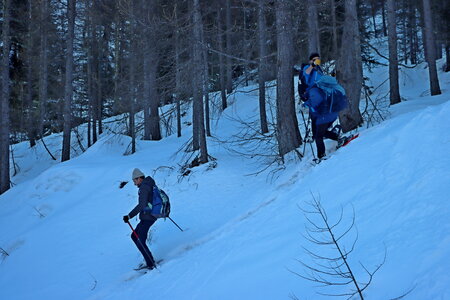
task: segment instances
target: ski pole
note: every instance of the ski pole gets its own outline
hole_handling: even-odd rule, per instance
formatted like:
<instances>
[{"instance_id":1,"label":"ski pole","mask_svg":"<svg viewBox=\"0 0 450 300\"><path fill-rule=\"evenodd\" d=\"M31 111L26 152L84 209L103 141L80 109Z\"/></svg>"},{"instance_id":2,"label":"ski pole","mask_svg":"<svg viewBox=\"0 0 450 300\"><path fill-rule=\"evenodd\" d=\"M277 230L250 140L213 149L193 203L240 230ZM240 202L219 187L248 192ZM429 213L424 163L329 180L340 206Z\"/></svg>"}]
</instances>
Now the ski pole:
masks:
<instances>
[{"instance_id":1,"label":"ski pole","mask_svg":"<svg viewBox=\"0 0 450 300\"><path fill-rule=\"evenodd\" d=\"M137 234L129 221L127 221L127 223L130 227L132 231L132 232L136 238L137 238L140 242L139 237ZM142 242L141 245L142 247Z\"/></svg>"},{"instance_id":2,"label":"ski pole","mask_svg":"<svg viewBox=\"0 0 450 300\"><path fill-rule=\"evenodd\" d=\"M312 141L310 144L309 142L311 149L314 159L316 159L316 158L312 144ZM311 132L312 130L312 125L313 119L312 121L311 116L309 113L308 118L308 122L311 121ZM313 141L314 139L314 134L312 131Z\"/></svg>"},{"instance_id":3,"label":"ski pole","mask_svg":"<svg viewBox=\"0 0 450 300\"><path fill-rule=\"evenodd\" d=\"M301 110L302 117L305 128L305 138L303 140L303 156L305 153L307 140L309 133L309 123L306 123L303 111Z\"/></svg>"},{"instance_id":4,"label":"ski pole","mask_svg":"<svg viewBox=\"0 0 450 300\"><path fill-rule=\"evenodd\" d=\"M171 220L183 233L184 230L172 219L168 216L169 220Z\"/></svg>"},{"instance_id":5,"label":"ski pole","mask_svg":"<svg viewBox=\"0 0 450 300\"><path fill-rule=\"evenodd\" d=\"M150 258L153 260L153 264L156 269L156 264L151 254L147 252L146 248L144 246L139 238L138 234L136 232L129 221L127 221L127 223L130 227L133 233L133 234L136 238L142 248L146 253L149 257Z\"/></svg>"},{"instance_id":6,"label":"ski pole","mask_svg":"<svg viewBox=\"0 0 450 300\"><path fill-rule=\"evenodd\" d=\"M307 141L307 136L309 133L309 125L308 127L309 121L310 119L312 123L312 121L310 115L308 115L308 124L307 123L305 119L303 111L301 109L301 113L303 121L305 125L306 131L305 140L304 138L304 143L308 142ZM309 143L311 148L311 149L314 159L316 159L315 153L311 143ZM303 152L305 153L306 144L304 144L304 148Z\"/></svg>"}]
</instances>

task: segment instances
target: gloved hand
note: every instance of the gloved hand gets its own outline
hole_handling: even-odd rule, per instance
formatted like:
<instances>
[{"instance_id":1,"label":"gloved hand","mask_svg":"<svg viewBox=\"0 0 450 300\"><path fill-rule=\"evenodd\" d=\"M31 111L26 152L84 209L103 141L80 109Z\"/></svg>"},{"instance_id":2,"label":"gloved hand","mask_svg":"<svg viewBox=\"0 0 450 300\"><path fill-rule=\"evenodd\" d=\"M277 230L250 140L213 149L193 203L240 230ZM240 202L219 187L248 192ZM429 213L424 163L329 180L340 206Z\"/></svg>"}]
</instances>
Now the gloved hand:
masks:
<instances>
[{"instance_id":1,"label":"gloved hand","mask_svg":"<svg viewBox=\"0 0 450 300\"><path fill-rule=\"evenodd\" d=\"M130 216L127 215L123 216L123 221L126 223L128 223L129 219L129 217Z\"/></svg>"}]
</instances>

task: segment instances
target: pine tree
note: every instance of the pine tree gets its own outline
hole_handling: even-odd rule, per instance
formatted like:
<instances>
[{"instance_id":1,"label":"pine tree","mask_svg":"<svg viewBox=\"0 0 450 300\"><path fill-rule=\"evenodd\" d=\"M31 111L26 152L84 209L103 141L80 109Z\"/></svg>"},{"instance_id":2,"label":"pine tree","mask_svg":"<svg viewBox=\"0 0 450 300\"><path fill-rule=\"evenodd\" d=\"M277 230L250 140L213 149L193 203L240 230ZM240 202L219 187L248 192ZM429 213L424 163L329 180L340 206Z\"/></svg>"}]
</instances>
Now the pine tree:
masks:
<instances>
[{"instance_id":1,"label":"pine tree","mask_svg":"<svg viewBox=\"0 0 450 300\"><path fill-rule=\"evenodd\" d=\"M194 136L193 138L198 140L198 149L194 143L194 150L200 149L199 163L202 164L208 162L208 156L204 121L203 98L202 88L203 84L202 79L203 79L202 48L201 42L202 30L202 22L199 3L199 0L193 0L193 54L192 52L193 60L193 96L194 94L193 124L197 126L193 131Z\"/></svg>"},{"instance_id":2,"label":"pine tree","mask_svg":"<svg viewBox=\"0 0 450 300\"><path fill-rule=\"evenodd\" d=\"M64 105L64 114L63 112L64 122L63 143L61 161L66 161L70 159L71 138L72 118L72 112L73 82L73 67L74 59L73 61L74 38L75 17L76 13L76 0L68 0L67 11L68 27L66 41L66 63L65 82Z\"/></svg>"},{"instance_id":3,"label":"pine tree","mask_svg":"<svg viewBox=\"0 0 450 300\"><path fill-rule=\"evenodd\" d=\"M11 41L10 32L11 0L3 0L3 14L2 37L3 48L0 67L1 83L0 114L1 118L0 125L1 125L0 132L0 195L10 188L10 153L9 149L10 145L10 141L9 137L10 131L10 110L9 106L10 98L10 81L9 68L10 64L9 53Z\"/></svg>"},{"instance_id":4,"label":"pine tree","mask_svg":"<svg viewBox=\"0 0 450 300\"><path fill-rule=\"evenodd\" d=\"M265 88L267 73L267 31L265 13L265 8L266 0L258 0L258 41L259 49L258 72L259 96L259 101L260 123L262 133L268 133L268 128L266 110L266 86Z\"/></svg>"},{"instance_id":5,"label":"pine tree","mask_svg":"<svg viewBox=\"0 0 450 300\"><path fill-rule=\"evenodd\" d=\"M217 19L216 23L217 27L217 41L219 53L218 52L219 68L219 74L220 88L222 104L222 110L225 110L227 107L226 84L226 69L224 60L224 56L221 54L224 53L222 26L222 8L219 1L217 4Z\"/></svg>"},{"instance_id":6,"label":"pine tree","mask_svg":"<svg viewBox=\"0 0 450 300\"><path fill-rule=\"evenodd\" d=\"M48 71L48 44L49 10L49 0L42 0L40 3L40 23L39 32L40 36L39 59L39 115L38 130L38 134L42 139L44 135L44 121L46 114L46 106L48 95L49 74Z\"/></svg>"},{"instance_id":7,"label":"pine tree","mask_svg":"<svg viewBox=\"0 0 450 300\"><path fill-rule=\"evenodd\" d=\"M341 54L338 63L337 75L340 82L342 84L346 91L349 102L349 107L340 113L340 122L344 132L347 132L356 128L362 124L363 120L359 108L360 99L363 79L362 72L362 67L360 39L356 4L356 0L345 0L345 18L342 39Z\"/></svg>"},{"instance_id":8,"label":"pine tree","mask_svg":"<svg viewBox=\"0 0 450 300\"><path fill-rule=\"evenodd\" d=\"M145 13L142 18L142 22L144 25L143 34L143 43L142 47L145 49L144 54L144 113L144 140L161 140L161 136L159 110L159 97L157 89L157 70L158 62L157 43L155 43L156 37L157 26L155 1L142 0L142 7Z\"/></svg>"},{"instance_id":9,"label":"pine tree","mask_svg":"<svg viewBox=\"0 0 450 300\"><path fill-rule=\"evenodd\" d=\"M395 11L395 0L387 0L388 27L388 33L389 55L389 70L390 92L390 105L400 103L399 83L398 78L398 65L397 42L396 20Z\"/></svg>"},{"instance_id":10,"label":"pine tree","mask_svg":"<svg viewBox=\"0 0 450 300\"><path fill-rule=\"evenodd\" d=\"M308 18L307 16L308 30L308 49L310 54L315 52L316 53L320 53L319 23L318 19L317 2L316 0L308 0L307 2Z\"/></svg>"},{"instance_id":11,"label":"pine tree","mask_svg":"<svg viewBox=\"0 0 450 300\"><path fill-rule=\"evenodd\" d=\"M298 126L298 121L296 117L293 78L293 66L294 52L292 20L291 19L289 0L276 0L276 18L277 40L277 92L276 101L277 105L276 109L277 113L277 136L279 152L281 157L300 146L302 141Z\"/></svg>"},{"instance_id":12,"label":"pine tree","mask_svg":"<svg viewBox=\"0 0 450 300\"><path fill-rule=\"evenodd\" d=\"M441 94L436 65L436 47L433 29L433 25L431 8L429 0L422 0L423 6L424 28L425 33L424 36L424 43L426 50L426 59L428 64L430 85L431 95L437 95Z\"/></svg>"}]
</instances>

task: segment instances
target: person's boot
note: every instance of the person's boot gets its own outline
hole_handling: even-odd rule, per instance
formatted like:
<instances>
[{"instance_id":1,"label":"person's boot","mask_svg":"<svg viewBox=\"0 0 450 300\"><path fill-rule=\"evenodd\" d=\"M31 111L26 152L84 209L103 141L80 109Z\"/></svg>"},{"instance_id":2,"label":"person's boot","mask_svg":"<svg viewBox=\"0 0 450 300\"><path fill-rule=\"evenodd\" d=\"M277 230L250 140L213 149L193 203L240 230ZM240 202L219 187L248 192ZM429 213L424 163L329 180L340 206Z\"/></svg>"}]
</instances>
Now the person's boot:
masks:
<instances>
[{"instance_id":1,"label":"person's boot","mask_svg":"<svg viewBox=\"0 0 450 300\"><path fill-rule=\"evenodd\" d=\"M155 264L149 266L145 261L140 263L139 264L134 270L138 271L139 270L151 270L155 268L156 266L156 264Z\"/></svg>"},{"instance_id":2,"label":"person's boot","mask_svg":"<svg viewBox=\"0 0 450 300\"><path fill-rule=\"evenodd\" d=\"M342 138L341 136L338 140L337 149L341 147L348 141L350 137L344 136Z\"/></svg>"},{"instance_id":3,"label":"person's boot","mask_svg":"<svg viewBox=\"0 0 450 300\"><path fill-rule=\"evenodd\" d=\"M331 131L332 132L335 134L336 134L337 138L339 139L342 132L342 126L338 124L334 126Z\"/></svg>"}]
</instances>

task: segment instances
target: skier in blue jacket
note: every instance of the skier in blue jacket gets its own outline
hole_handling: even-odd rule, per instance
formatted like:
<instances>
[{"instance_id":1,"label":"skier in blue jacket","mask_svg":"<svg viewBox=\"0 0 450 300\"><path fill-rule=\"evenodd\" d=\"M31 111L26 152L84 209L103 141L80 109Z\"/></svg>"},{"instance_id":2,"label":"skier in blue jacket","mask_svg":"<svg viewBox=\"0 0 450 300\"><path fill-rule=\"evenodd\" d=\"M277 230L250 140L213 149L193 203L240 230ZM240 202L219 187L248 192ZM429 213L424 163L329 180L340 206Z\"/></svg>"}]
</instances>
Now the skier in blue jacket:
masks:
<instances>
[{"instance_id":1,"label":"skier in blue jacket","mask_svg":"<svg viewBox=\"0 0 450 300\"><path fill-rule=\"evenodd\" d=\"M140 221L135 230L138 237L138 239L133 232L131 238L143 256L146 264L139 267L139 269L144 268L151 269L155 268L155 261L146 243L149 229L154 224L157 219L144 209L148 207L149 201L151 204L153 197L153 188L156 182L149 176L145 177L144 173L137 168L132 171L132 178L133 182L139 189L139 198L138 203L128 214L123 217L124 222L127 223L132 218L139 214Z\"/></svg>"},{"instance_id":2,"label":"skier in blue jacket","mask_svg":"<svg viewBox=\"0 0 450 300\"><path fill-rule=\"evenodd\" d=\"M321 62L320 55L317 53L312 53L309 58L309 64L304 67L303 70L303 75L309 87L313 86L315 82L317 82L323 74L323 71L320 66Z\"/></svg>"},{"instance_id":3,"label":"skier in blue jacket","mask_svg":"<svg viewBox=\"0 0 450 300\"><path fill-rule=\"evenodd\" d=\"M310 116L311 117L313 137L315 141L317 149L317 155L320 160L326 155L324 141L323 142L324 137L338 141L339 136L340 126L338 125L333 128L333 130L328 130L337 118L338 114L325 109L326 105L325 101L326 97L325 93L315 85L315 84L324 73L320 67L321 62L319 53L312 53L309 58L311 63L303 68L303 75L308 85L306 93L306 102L303 104L308 107Z\"/></svg>"}]
</instances>

